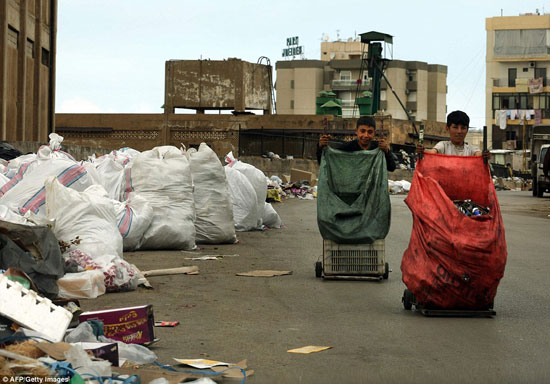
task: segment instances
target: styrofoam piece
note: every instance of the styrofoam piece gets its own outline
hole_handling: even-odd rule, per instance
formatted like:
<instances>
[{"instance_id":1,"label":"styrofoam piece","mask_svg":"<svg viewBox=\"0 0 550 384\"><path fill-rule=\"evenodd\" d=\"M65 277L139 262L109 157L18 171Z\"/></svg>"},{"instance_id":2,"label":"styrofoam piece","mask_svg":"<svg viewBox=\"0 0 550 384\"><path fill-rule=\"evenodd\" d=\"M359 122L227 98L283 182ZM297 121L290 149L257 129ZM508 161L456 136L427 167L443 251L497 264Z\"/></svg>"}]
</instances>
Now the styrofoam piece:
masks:
<instances>
[{"instance_id":1,"label":"styrofoam piece","mask_svg":"<svg viewBox=\"0 0 550 384\"><path fill-rule=\"evenodd\" d=\"M36 292L27 289L17 282L11 281L5 276L0 273L0 314L12 320L25 327L41 333L56 342L61 341L69 325L73 315L67 310L62 307L54 305L49 299L39 296Z\"/></svg>"}]
</instances>

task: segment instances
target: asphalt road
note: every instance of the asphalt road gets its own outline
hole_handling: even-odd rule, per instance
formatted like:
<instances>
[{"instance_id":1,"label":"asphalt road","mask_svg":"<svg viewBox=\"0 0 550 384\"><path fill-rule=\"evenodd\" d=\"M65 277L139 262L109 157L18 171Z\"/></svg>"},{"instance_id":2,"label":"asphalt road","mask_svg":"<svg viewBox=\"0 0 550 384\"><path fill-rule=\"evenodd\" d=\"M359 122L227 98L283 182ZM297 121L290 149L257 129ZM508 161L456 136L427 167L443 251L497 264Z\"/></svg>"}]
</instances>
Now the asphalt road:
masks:
<instances>
[{"instance_id":1,"label":"asphalt road","mask_svg":"<svg viewBox=\"0 0 550 384\"><path fill-rule=\"evenodd\" d=\"M294 199L275 205L286 226L283 230L239 233L239 244L201 247L195 254L177 251L126 253L125 258L143 270L198 265L201 274L154 277L149 279L155 289L108 294L93 300L81 300L83 309L88 310L147 304L153 304L156 320L181 321L175 328L154 328L159 341L153 348L162 363L173 364L172 358L207 358L235 363L246 358L250 367L256 371L246 382L258 383L550 383L550 225L550 198L535 198L528 192L501 191L498 195L505 225L508 250L508 263L495 300L496 317L492 318L431 318L402 308L401 297L405 287L401 280L400 263L410 237L412 218L402 195L391 196L392 210L392 226L386 241L386 257L392 269L389 280L380 282L352 281L331 281L314 278L314 262L321 256L322 245L316 222L316 202ZM235 274L255 269L293 270L293 275L270 278L239 277ZM307 345L332 346L330 350L304 355L288 353L288 349ZM216 261L189 261L188 257L213 254L239 255Z\"/></svg>"}]
</instances>

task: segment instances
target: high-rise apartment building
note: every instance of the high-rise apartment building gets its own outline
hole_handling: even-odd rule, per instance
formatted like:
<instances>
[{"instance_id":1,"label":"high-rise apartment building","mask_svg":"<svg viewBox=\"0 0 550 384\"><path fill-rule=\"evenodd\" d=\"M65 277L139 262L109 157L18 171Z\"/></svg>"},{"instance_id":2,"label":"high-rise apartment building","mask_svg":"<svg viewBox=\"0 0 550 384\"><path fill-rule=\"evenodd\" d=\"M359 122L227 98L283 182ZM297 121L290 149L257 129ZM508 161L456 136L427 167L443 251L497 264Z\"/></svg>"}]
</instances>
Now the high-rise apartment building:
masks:
<instances>
[{"instance_id":1,"label":"high-rise apartment building","mask_svg":"<svg viewBox=\"0 0 550 384\"><path fill-rule=\"evenodd\" d=\"M505 17L486 18L487 43L486 62L486 124L488 128L488 144L494 149L516 149L529 148L530 127L534 124L550 124L550 86L548 78L550 70L550 15L540 15L536 13Z\"/></svg>"},{"instance_id":2,"label":"high-rise apartment building","mask_svg":"<svg viewBox=\"0 0 550 384\"><path fill-rule=\"evenodd\" d=\"M322 90L334 92L342 101L342 117L357 117L360 113L354 101L362 92L371 88L366 66L361 71L361 56L366 53L366 45L357 40L349 39L351 41L321 42L321 60L302 60L282 61L276 62L277 79L276 83L277 97L277 114L315 114L315 99ZM443 122L446 118L447 67L442 65L428 64L424 62L393 60L388 62L385 74L402 103L415 121L430 120ZM407 120L407 115L384 79L381 85L381 110L397 119Z\"/></svg>"},{"instance_id":3,"label":"high-rise apartment building","mask_svg":"<svg viewBox=\"0 0 550 384\"><path fill-rule=\"evenodd\" d=\"M54 123L56 27L57 0L1 0L0 5L0 139L10 141L47 141L48 133L53 131Z\"/></svg>"}]
</instances>

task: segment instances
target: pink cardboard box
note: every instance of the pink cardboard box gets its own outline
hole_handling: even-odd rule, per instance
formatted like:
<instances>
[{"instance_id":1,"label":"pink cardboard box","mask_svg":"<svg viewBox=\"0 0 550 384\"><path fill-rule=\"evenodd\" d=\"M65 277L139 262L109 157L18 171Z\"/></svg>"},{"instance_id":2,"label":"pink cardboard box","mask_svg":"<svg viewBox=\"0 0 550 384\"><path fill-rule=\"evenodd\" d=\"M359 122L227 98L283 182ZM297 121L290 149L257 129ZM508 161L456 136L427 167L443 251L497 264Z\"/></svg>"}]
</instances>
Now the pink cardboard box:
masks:
<instances>
[{"instance_id":1,"label":"pink cardboard box","mask_svg":"<svg viewBox=\"0 0 550 384\"><path fill-rule=\"evenodd\" d=\"M131 343L140 344L154 342L154 319L152 305L142 305L144 306L129 307L87 312L82 313L79 317L79 321L82 322L89 320L98 320L104 323L104 333L106 337L121 341L125 343Z\"/></svg>"}]
</instances>

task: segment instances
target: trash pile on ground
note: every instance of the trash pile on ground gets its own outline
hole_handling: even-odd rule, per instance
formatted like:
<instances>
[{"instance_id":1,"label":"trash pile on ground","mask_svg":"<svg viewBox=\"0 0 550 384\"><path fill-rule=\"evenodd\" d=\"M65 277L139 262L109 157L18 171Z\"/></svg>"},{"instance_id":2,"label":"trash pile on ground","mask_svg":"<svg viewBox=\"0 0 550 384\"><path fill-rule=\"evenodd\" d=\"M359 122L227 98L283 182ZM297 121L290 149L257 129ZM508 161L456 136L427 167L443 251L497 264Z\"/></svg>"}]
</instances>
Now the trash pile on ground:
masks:
<instances>
[{"instance_id":1,"label":"trash pile on ground","mask_svg":"<svg viewBox=\"0 0 550 384\"><path fill-rule=\"evenodd\" d=\"M170 274L199 274L197 265L142 272L123 258L123 251L172 249L195 251L198 244L237 243L236 231L282 228L283 224L272 204L266 201L269 179L258 169L228 155L228 164L224 167L216 155L204 142L197 150L163 146L142 152L126 148L98 157L92 156L86 161L77 161L69 154L61 151L62 136L51 134L49 145L43 146L34 154L22 155L0 163L0 310L0 376L59 379L64 382L104 381L131 383L149 382L155 379L182 381L195 377L209 383L209 376L244 379L252 374L244 361L234 364L219 362L204 366L199 359L177 361L192 368L174 368L158 363L156 355L146 347L157 340L154 335L154 326L175 326L177 322L155 322L151 305L81 313L78 300L95 298L107 292L134 290L139 285L151 287L146 277ZM152 363L173 372L167 373L133 367Z\"/></svg>"},{"instance_id":2,"label":"trash pile on ground","mask_svg":"<svg viewBox=\"0 0 550 384\"><path fill-rule=\"evenodd\" d=\"M527 180L520 177L508 177L506 178L493 176L493 181L496 190L504 190L523 191L532 190L532 180Z\"/></svg>"},{"instance_id":3,"label":"trash pile on ground","mask_svg":"<svg viewBox=\"0 0 550 384\"><path fill-rule=\"evenodd\" d=\"M3 248L0 268L19 267L34 280L39 278L38 292L49 297L80 298L94 298L106 292L135 289L138 284L138 270L123 259L123 251L172 249L193 250L200 244L237 243L236 232L283 227L282 221L272 205L266 200L269 181L262 171L227 154L228 164L224 167L212 149L203 143L198 149L185 150L170 146L163 146L140 152L127 147L98 157L92 156L86 161L77 161L69 154L61 150L62 137L52 132L49 144L41 147L37 152L16 157L0 164L0 222L4 226L12 225L4 235L11 246ZM39 238L49 247L22 248L16 232L24 230L35 239ZM33 252L34 259L24 263L19 262ZM40 233L27 228L42 228ZM9 229L15 234L10 238Z\"/></svg>"},{"instance_id":4,"label":"trash pile on ground","mask_svg":"<svg viewBox=\"0 0 550 384\"><path fill-rule=\"evenodd\" d=\"M398 181L388 180L388 184L389 192L392 194L405 194L409 192L411 185L411 183L405 180Z\"/></svg>"},{"instance_id":5,"label":"trash pile on ground","mask_svg":"<svg viewBox=\"0 0 550 384\"><path fill-rule=\"evenodd\" d=\"M155 322L152 304L148 305L84 312L80 310L78 301L66 301L58 305L26 288L12 275L0 274L0 307L2 311L0 318L0 376L16 381L83 383L87 381L94 382L145 383L158 379L163 383L173 380L177 382L212 377L245 379L253 374L254 370L248 370L245 361L234 364L198 359L184 360L176 359L179 364L187 367L174 367L159 363L156 354L147 347L158 340L153 332L156 326L177 326L179 322ZM171 372L141 368L145 364L154 364ZM200 382L214 382L208 378Z\"/></svg>"}]
</instances>

